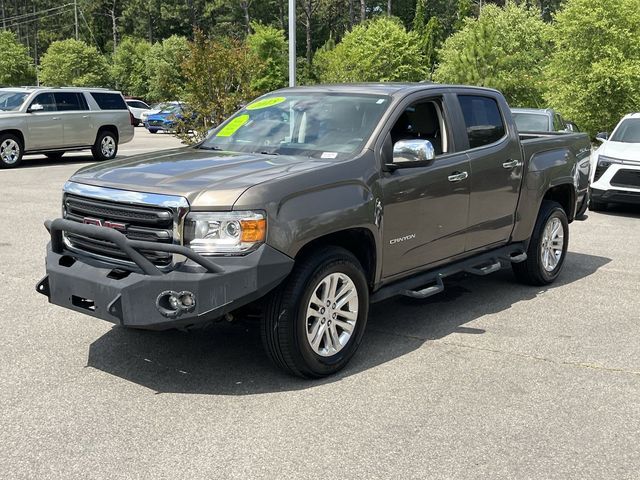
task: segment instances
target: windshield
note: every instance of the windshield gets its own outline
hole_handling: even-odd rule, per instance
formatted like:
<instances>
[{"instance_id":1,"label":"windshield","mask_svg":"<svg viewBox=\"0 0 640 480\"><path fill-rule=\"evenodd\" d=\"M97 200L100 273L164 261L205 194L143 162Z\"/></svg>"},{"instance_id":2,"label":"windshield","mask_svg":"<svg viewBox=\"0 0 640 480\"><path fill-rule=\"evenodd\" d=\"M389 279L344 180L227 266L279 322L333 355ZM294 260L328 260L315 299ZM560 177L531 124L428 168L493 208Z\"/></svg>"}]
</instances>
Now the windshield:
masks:
<instances>
[{"instance_id":1,"label":"windshield","mask_svg":"<svg viewBox=\"0 0 640 480\"><path fill-rule=\"evenodd\" d=\"M634 143L640 143L640 118L632 118L623 120L615 130L609 140L615 142Z\"/></svg>"},{"instance_id":2,"label":"windshield","mask_svg":"<svg viewBox=\"0 0 640 480\"><path fill-rule=\"evenodd\" d=\"M23 92L7 91L0 91L0 111L17 111L23 103L26 98L28 94Z\"/></svg>"},{"instance_id":3,"label":"windshield","mask_svg":"<svg viewBox=\"0 0 640 480\"><path fill-rule=\"evenodd\" d=\"M530 132L545 132L550 130L549 123L549 117L544 114L513 112L514 120L519 131Z\"/></svg>"},{"instance_id":4,"label":"windshield","mask_svg":"<svg viewBox=\"0 0 640 480\"><path fill-rule=\"evenodd\" d=\"M181 111L181 107L177 105L167 105L163 106L160 112L162 114L167 114L176 113L180 111Z\"/></svg>"},{"instance_id":5,"label":"windshield","mask_svg":"<svg viewBox=\"0 0 640 480\"><path fill-rule=\"evenodd\" d=\"M273 95L261 98L248 105L211 133L200 147L233 151L276 154L303 155L333 160L342 154L350 154L360 150L370 136L391 100L385 95L355 95L316 93L296 93L285 97Z\"/></svg>"}]
</instances>

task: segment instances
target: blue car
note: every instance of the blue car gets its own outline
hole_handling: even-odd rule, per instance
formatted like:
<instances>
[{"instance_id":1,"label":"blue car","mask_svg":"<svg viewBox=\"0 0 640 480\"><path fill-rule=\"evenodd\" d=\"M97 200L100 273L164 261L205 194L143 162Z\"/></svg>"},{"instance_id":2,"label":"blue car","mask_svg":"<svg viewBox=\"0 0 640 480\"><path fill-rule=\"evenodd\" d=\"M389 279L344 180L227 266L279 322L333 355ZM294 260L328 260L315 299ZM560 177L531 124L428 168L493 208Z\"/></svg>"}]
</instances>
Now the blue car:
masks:
<instances>
[{"instance_id":1,"label":"blue car","mask_svg":"<svg viewBox=\"0 0 640 480\"><path fill-rule=\"evenodd\" d=\"M161 110L159 112L148 115L144 122L144 125L150 133L156 133L160 130L166 131L170 131L174 129L176 124L177 123L185 118L183 104L177 103L170 103L162 106Z\"/></svg>"}]
</instances>

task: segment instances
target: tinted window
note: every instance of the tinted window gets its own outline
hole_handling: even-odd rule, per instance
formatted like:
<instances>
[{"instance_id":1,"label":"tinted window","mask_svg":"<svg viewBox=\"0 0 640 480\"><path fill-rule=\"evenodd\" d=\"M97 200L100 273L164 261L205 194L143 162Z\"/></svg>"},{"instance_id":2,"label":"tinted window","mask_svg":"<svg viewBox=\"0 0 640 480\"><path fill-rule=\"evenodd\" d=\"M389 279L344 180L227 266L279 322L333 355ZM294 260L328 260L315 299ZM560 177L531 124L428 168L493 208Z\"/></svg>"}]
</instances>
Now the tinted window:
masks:
<instances>
[{"instance_id":1,"label":"tinted window","mask_svg":"<svg viewBox=\"0 0 640 480\"><path fill-rule=\"evenodd\" d=\"M566 126L564 121L560 115L559 114L555 114L554 121L554 129L557 131L562 131L566 129Z\"/></svg>"},{"instance_id":2,"label":"tinted window","mask_svg":"<svg viewBox=\"0 0 640 480\"><path fill-rule=\"evenodd\" d=\"M494 143L504 137L506 131L498 104L493 98L480 96L462 95L458 97L463 113L469 140L470 148L475 148Z\"/></svg>"},{"instance_id":3,"label":"tinted window","mask_svg":"<svg viewBox=\"0 0 640 480\"><path fill-rule=\"evenodd\" d=\"M127 104L131 107L135 108L148 109L149 107L147 105L140 101L127 101Z\"/></svg>"},{"instance_id":4,"label":"tinted window","mask_svg":"<svg viewBox=\"0 0 640 480\"><path fill-rule=\"evenodd\" d=\"M84 99L80 98L80 94L75 92L56 92L54 95L58 111L73 111L86 110Z\"/></svg>"},{"instance_id":5,"label":"tinted window","mask_svg":"<svg viewBox=\"0 0 640 480\"><path fill-rule=\"evenodd\" d=\"M116 93L91 92L91 95L102 110L128 110L128 109L121 95Z\"/></svg>"},{"instance_id":6,"label":"tinted window","mask_svg":"<svg viewBox=\"0 0 640 480\"><path fill-rule=\"evenodd\" d=\"M35 97L30 106L37 104L44 106L44 111L56 111L56 104L53 93L41 93Z\"/></svg>"},{"instance_id":7,"label":"tinted window","mask_svg":"<svg viewBox=\"0 0 640 480\"><path fill-rule=\"evenodd\" d=\"M514 120L519 131L524 132L544 132L549 131L549 116L543 114L516 112L513 113Z\"/></svg>"}]
</instances>

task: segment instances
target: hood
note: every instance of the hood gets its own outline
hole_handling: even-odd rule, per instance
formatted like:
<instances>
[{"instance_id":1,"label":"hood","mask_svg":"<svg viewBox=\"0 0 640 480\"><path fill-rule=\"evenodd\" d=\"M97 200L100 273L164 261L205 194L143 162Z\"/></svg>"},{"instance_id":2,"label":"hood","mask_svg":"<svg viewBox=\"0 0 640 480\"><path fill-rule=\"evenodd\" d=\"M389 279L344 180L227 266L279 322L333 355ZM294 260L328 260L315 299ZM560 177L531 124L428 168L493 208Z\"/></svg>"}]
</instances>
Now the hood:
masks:
<instances>
[{"instance_id":1,"label":"hood","mask_svg":"<svg viewBox=\"0 0 640 480\"><path fill-rule=\"evenodd\" d=\"M74 174L70 180L79 183L131 191L183 196L187 198L192 207L230 209L242 193L252 186L288 175L321 167L330 163L325 161L295 156L276 156L212 151L188 147L139 155L91 165L83 168Z\"/></svg>"},{"instance_id":2,"label":"hood","mask_svg":"<svg viewBox=\"0 0 640 480\"><path fill-rule=\"evenodd\" d=\"M180 117L180 113L162 113L156 112L158 113L149 113L147 117L151 120L165 120L170 118L178 118Z\"/></svg>"},{"instance_id":3,"label":"hood","mask_svg":"<svg viewBox=\"0 0 640 480\"><path fill-rule=\"evenodd\" d=\"M603 155L623 160L640 161L640 143L631 143L607 141L597 150L597 154Z\"/></svg>"}]
</instances>

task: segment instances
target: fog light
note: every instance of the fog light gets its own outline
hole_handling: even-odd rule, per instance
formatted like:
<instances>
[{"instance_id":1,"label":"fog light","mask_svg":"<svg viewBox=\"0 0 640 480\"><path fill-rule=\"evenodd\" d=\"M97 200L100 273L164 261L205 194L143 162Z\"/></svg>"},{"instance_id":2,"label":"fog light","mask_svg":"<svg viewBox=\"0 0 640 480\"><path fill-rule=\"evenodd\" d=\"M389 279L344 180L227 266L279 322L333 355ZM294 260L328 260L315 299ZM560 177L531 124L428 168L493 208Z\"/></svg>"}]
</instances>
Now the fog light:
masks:
<instances>
[{"instance_id":1,"label":"fog light","mask_svg":"<svg viewBox=\"0 0 640 480\"><path fill-rule=\"evenodd\" d=\"M193 311L196 305L195 295L191 292L187 291L178 292L172 291L164 291L158 295L156 302L156 306L159 312L164 316L168 318L175 318L183 314L183 313Z\"/></svg>"}]
</instances>

